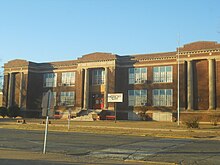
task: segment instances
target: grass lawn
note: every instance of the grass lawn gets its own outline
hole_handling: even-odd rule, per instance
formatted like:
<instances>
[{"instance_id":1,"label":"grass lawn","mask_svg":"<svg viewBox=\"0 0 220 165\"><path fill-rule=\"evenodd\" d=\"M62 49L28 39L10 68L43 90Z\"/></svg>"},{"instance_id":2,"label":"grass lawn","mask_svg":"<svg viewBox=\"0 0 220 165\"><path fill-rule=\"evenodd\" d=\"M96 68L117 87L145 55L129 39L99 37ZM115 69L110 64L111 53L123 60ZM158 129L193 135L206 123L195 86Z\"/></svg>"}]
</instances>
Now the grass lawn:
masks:
<instances>
[{"instance_id":1,"label":"grass lawn","mask_svg":"<svg viewBox=\"0 0 220 165\"><path fill-rule=\"evenodd\" d=\"M142 121L117 121L116 123L113 121L95 121L91 122L75 121L70 121L70 128L68 131L68 121L62 119L53 120L55 119L50 119L51 124L49 124L49 131L72 132L82 132L102 134L111 134L124 135L145 136L158 137L181 138L196 138L201 139L220 140L220 126L214 126L210 124L200 124L200 128L196 129L187 129L184 124L177 125L177 123L173 122L164 122ZM31 130L45 130L45 124L42 124L45 119L25 119L26 124L21 124L17 123L17 119L0 118L0 128L18 129Z\"/></svg>"}]
</instances>

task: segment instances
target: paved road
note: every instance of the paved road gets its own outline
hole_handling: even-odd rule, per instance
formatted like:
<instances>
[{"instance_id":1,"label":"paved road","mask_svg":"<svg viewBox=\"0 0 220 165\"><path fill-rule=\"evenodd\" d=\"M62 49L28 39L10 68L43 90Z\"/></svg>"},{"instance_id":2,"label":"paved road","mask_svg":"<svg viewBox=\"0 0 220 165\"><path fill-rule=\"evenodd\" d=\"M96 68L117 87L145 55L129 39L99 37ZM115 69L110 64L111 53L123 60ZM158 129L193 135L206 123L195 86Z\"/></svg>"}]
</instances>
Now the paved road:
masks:
<instances>
[{"instance_id":1,"label":"paved road","mask_svg":"<svg viewBox=\"0 0 220 165\"><path fill-rule=\"evenodd\" d=\"M100 164L120 164L137 164L139 161L143 161L149 164L154 163L159 164L175 164L188 165L192 164L207 165L216 165L220 164L220 141L188 140L190 139L167 139L147 137L112 135L106 135L82 133L58 132L49 132L47 144L47 152L49 156L52 153L58 154L58 156L71 158L76 164L98 164L96 161L98 160ZM0 150L10 151L15 149L25 153L42 153L43 145L44 132L40 131L10 130L8 129L0 129ZM8 162L9 160L3 156L0 157L1 162ZM24 162L27 158L23 157L22 159Z\"/></svg>"}]
</instances>

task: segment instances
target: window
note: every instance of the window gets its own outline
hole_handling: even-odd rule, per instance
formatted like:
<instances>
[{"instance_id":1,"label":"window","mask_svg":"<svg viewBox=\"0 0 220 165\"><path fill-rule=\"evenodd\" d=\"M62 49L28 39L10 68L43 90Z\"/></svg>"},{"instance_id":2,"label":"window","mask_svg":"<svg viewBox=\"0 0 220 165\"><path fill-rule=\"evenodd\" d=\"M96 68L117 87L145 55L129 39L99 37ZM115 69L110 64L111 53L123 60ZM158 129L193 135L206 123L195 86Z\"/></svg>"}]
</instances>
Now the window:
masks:
<instances>
[{"instance_id":1,"label":"window","mask_svg":"<svg viewBox=\"0 0 220 165\"><path fill-rule=\"evenodd\" d=\"M57 82L56 84L57 80L57 74L55 73L46 73L45 75L44 73L43 80L43 86L46 87L56 87Z\"/></svg>"},{"instance_id":2,"label":"window","mask_svg":"<svg viewBox=\"0 0 220 165\"><path fill-rule=\"evenodd\" d=\"M144 83L147 79L147 68L129 68L129 84L139 84Z\"/></svg>"},{"instance_id":3,"label":"window","mask_svg":"<svg viewBox=\"0 0 220 165\"><path fill-rule=\"evenodd\" d=\"M173 90L171 89L154 89L153 92L153 106L172 106L173 104Z\"/></svg>"},{"instance_id":4,"label":"window","mask_svg":"<svg viewBox=\"0 0 220 165\"><path fill-rule=\"evenodd\" d=\"M172 82L172 66L164 66L160 67L153 67L153 81L156 82Z\"/></svg>"},{"instance_id":5,"label":"window","mask_svg":"<svg viewBox=\"0 0 220 165\"><path fill-rule=\"evenodd\" d=\"M75 84L75 72L64 72L66 73L62 73L62 85L65 86L71 86Z\"/></svg>"},{"instance_id":6,"label":"window","mask_svg":"<svg viewBox=\"0 0 220 165\"><path fill-rule=\"evenodd\" d=\"M75 102L75 93L73 92L61 92L60 99L60 105L67 106L73 106Z\"/></svg>"},{"instance_id":7,"label":"window","mask_svg":"<svg viewBox=\"0 0 220 165\"><path fill-rule=\"evenodd\" d=\"M128 90L128 105L131 106L142 106L146 105L147 101L147 90Z\"/></svg>"},{"instance_id":8,"label":"window","mask_svg":"<svg viewBox=\"0 0 220 165\"><path fill-rule=\"evenodd\" d=\"M99 85L104 84L104 81L105 73L104 69L94 69L92 72L92 84L95 85Z\"/></svg>"}]
</instances>

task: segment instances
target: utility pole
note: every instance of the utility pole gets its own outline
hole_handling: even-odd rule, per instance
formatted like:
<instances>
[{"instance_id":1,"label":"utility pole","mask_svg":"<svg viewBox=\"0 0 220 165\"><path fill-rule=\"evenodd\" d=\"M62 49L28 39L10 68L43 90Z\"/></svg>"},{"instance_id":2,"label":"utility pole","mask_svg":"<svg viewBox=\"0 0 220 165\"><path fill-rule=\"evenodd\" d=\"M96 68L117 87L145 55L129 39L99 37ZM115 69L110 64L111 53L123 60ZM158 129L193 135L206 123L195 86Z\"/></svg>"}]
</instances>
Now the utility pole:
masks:
<instances>
[{"instance_id":1,"label":"utility pole","mask_svg":"<svg viewBox=\"0 0 220 165\"><path fill-rule=\"evenodd\" d=\"M3 89L3 72L2 68L4 67L0 66L0 93ZM0 61L2 61L1 58Z\"/></svg>"},{"instance_id":2,"label":"utility pole","mask_svg":"<svg viewBox=\"0 0 220 165\"><path fill-rule=\"evenodd\" d=\"M180 78L179 63L179 56L180 50L179 52L180 42L180 34L178 37L178 41L177 56L177 61L178 65L177 63L178 67L178 77L177 92L177 117L178 127L180 124Z\"/></svg>"},{"instance_id":3,"label":"utility pole","mask_svg":"<svg viewBox=\"0 0 220 165\"><path fill-rule=\"evenodd\" d=\"M0 71L0 91L4 90L3 89L3 73L4 72Z\"/></svg>"}]
</instances>

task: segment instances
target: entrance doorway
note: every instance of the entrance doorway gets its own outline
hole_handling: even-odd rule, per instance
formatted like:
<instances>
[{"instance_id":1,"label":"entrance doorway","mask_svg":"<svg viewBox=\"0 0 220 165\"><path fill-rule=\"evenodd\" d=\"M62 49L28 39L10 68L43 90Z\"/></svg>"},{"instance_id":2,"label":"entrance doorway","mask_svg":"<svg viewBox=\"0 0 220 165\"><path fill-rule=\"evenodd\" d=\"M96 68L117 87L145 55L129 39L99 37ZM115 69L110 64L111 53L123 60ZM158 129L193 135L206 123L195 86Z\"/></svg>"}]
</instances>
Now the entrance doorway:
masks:
<instances>
[{"instance_id":1,"label":"entrance doorway","mask_svg":"<svg viewBox=\"0 0 220 165\"><path fill-rule=\"evenodd\" d=\"M100 94L95 93L97 94L92 94L92 108L95 109L103 109L104 107L104 95L99 93Z\"/></svg>"}]
</instances>

